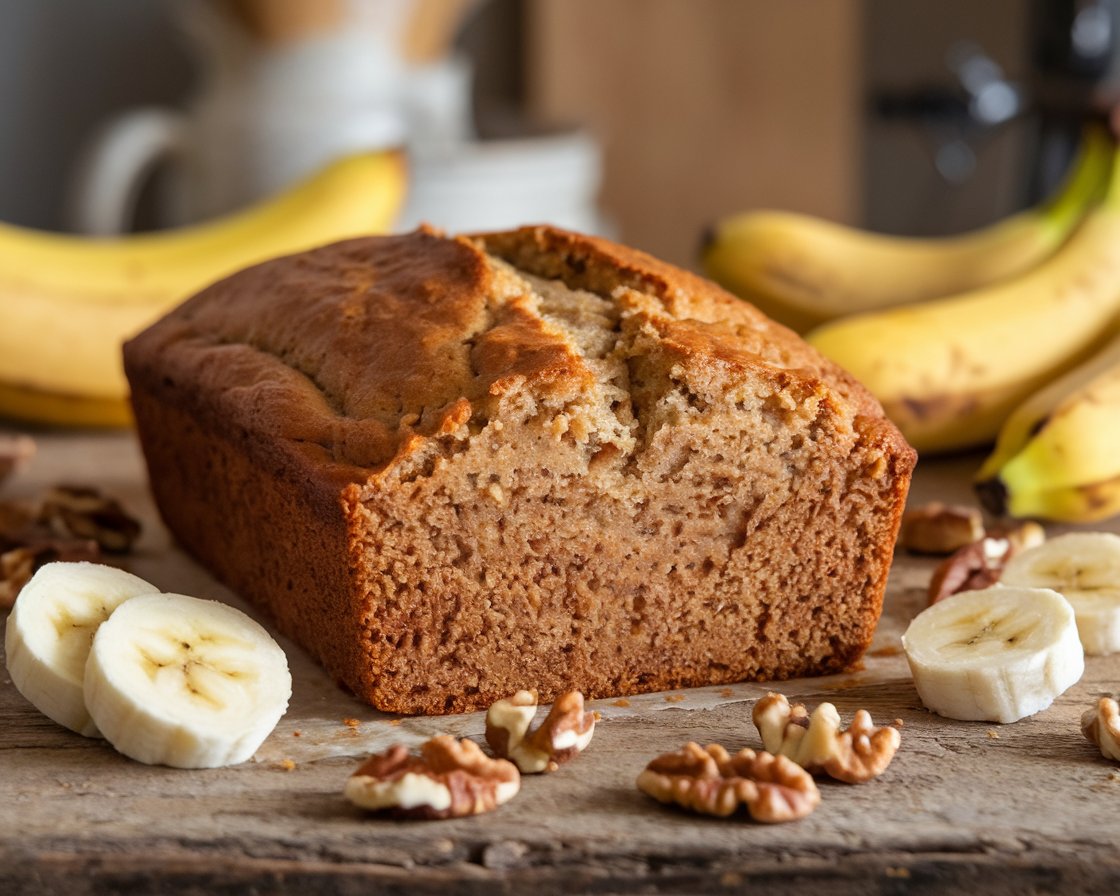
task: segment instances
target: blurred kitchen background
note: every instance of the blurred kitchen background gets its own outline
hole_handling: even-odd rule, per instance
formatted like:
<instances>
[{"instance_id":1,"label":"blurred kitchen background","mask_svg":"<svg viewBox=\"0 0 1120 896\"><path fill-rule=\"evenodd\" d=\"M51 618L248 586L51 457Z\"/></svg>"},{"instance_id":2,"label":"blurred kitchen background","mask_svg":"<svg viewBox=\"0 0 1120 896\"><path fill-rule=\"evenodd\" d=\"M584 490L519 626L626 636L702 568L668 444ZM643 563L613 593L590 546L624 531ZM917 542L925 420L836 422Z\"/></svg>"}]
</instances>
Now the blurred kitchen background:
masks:
<instances>
[{"instance_id":1,"label":"blurred kitchen background","mask_svg":"<svg viewBox=\"0 0 1120 896\"><path fill-rule=\"evenodd\" d=\"M402 226L423 218L454 230L544 220L606 233L690 267L703 226L725 212L764 206L797 210L895 233L936 234L977 227L1037 198L1062 171L1081 116L1100 107L1116 76L1118 0L797 0L229 0L3 0L0 17L0 220L49 229L151 228L220 212L299 175L332 154L386 142L406 145L413 157L414 195ZM183 185L189 166L216 148L221 174Z\"/></svg>"}]
</instances>

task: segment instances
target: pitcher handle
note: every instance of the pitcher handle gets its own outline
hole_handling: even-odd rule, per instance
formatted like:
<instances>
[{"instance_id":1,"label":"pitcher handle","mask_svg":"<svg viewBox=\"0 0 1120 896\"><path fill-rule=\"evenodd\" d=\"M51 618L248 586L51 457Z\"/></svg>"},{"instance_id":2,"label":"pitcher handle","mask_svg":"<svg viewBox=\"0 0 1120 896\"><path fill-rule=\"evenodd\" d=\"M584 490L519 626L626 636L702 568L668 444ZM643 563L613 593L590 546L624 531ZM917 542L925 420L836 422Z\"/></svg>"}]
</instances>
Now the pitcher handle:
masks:
<instances>
[{"instance_id":1,"label":"pitcher handle","mask_svg":"<svg viewBox=\"0 0 1120 896\"><path fill-rule=\"evenodd\" d=\"M68 222L72 230L92 235L109 236L128 232L131 228L141 190L157 162L181 149L185 130L184 118L181 113L169 109L149 107L125 112L100 128L79 158L69 199Z\"/></svg>"}]
</instances>

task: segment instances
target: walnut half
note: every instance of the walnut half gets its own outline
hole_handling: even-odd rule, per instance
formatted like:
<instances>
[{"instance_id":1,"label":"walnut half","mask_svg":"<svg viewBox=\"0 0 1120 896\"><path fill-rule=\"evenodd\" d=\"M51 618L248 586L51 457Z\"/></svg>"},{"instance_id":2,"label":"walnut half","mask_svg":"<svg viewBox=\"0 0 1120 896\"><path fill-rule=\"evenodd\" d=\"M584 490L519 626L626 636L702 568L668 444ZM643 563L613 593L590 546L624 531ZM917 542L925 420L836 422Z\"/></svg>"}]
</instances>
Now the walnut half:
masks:
<instances>
[{"instance_id":1,"label":"walnut half","mask_svg":"<svg viewBox=\"0 0 1120 896\"><path fill-rule=\"evenodd\" d=\"M991 530L983 538L956 551L940 563L932 575L928 590L929 603L932 604L962 591L979 590L992 586L998 582L1007 563L1015 554L1046 541L1045 530L1037 523L1030 521L1010 529Z\"/></svg>"},{"instance_id":2,"label":"walnut half","mask_svg":"<svg viewBox=\"0 0 1120 896\"><path fill-rule=\"evenodd\" d=\"M1102 755L1110 759L1120 761L1120 706L1114 698L1101 697L1095 709L1090 709L1083 714L1081 724L1083 735L1100 748Z\"/></svg>"},{"instance_id":3,"label":"walnut half","mask_svg":"<svg viewBox=\"0 0 1120 896\"><path fill-rule=\"evenodd\" d=\"M36 504L10 501L0 502L0 608L12 606L22 587L41 566L54 561L78 561L101 562L103 550L119 553L128 552L140 533L140 524L125 512L116 500L103 496L95 489L82 486L55 486ZM0 444L0 458L4 450Z\"/></svg>"},{"instance_id":4,"label":"walnut half","mask_svg":"<svg viewBox=\"0 0 1120 896\"><path fill-rule=\"evenodd\" d=\"M101 555L95 542L76 539L66 539L52 540L48 539L6 549L0 548L0 609L11 608L23 587L40 567L52 562L100 562ZM0 546L4 542L0 536Z\"/></svg>"},{"instance_id":5,"label":"walnut half","mask_svg":"<svg viewBox=\"0 0 1120 896\"><path fill-rule=\"evenodd\" d=\"M893 727L874 727L869 713L864 710L857 711L848 730L842 731L839 713L831 703L821 703L810 717L803 704L790 705L785 695L770 693L756 703L752 715L767 751L787 757L811 774L823 773L845 783L863 783L879 775L887 768L900 744L900 733Z\"/></svg>"},{"instance_id":6,"label":"walnut half","mask_svg":"<svg viewBox=\"0 0 1120 896\"><path fill-rule=\"evenodd\" d=\"M50 489L42 500L38 520L60 535L93 540L104 550L115 553L124 553L129 551L141 532L141 524L124 511L119 502L102 494L96 489L84 486L59 485Z\"/></svg>"},{"instance_id":7,"label":"walnut half","mask_svg":"<svg viewBox=\"0 0 1120 896\"><path fill-rule=\"evenodd\" d=\"M902 519L898 541L900 546L913 553L936 555L946 555L975 542L983 538L985 533L982 516L977 508L959 505L947 505L940 502L933 502L907 511Z\"/></svg>"},{"instance_id":8,"label":"walnut half","mask_svg":"<svg viewBox=\"0 0 1120 896\"><path fill-rule=\"evenodd\" d=\"M637 788L662 803L672 803L701 814L728 817L742 805L757 822L774 823L795 820L810 814L820 802L820 793L811 776L786 757L745 749L732 756L721 745L713 744L705 748L691 741L678 752L664 754L651 761L637 779Z\"/></svg>"},{"instance_id":9,"label":"walnut half","mask_svg":"<svg viewBox=\"0 0 1120 896\"><path fill-rule=\"evenodd\" d=\"M520 789L520 773L511 762L487 757L478 745L467 739L459 741L448 735L440 735L421 744L419 757L413 754L403 745L395 745L384 753L373 755L351 775L344 789L345 797L358 806L396 817L418 819L441 819L474 815L490 811L513 798Z\"/></svg>"},{"instance_id":10,"label":"walnut half","mask_svg":"<svg viewBox=\"0 0 1120 896\"><path fill-rule=\"evenodd\" d=\"M561 763L568 761L587 747L593 736L597 715L584 711L583 695L578 691L568 692L555 701L543 722L533 732L528 731L538 707L536 691L521 690L512 697L495 702L487 711L485 739L496 755L513 761L521 772L527 774L555 771Z\"/></svg>"},{"instance_id":11,"label":"walnut half","mask_svg":"<svg viewBox=\"0 0 1120 896\"><path fill-rule=\"evenodd\" d=\"M46 527L36 522L34 509L22 503L12 502L0 502L0 609L10 608L24 585L41 566L54 561L81 561L100 562L101 553L96 542L67 536L57 536Z\"/></svg>"}]
</instances>

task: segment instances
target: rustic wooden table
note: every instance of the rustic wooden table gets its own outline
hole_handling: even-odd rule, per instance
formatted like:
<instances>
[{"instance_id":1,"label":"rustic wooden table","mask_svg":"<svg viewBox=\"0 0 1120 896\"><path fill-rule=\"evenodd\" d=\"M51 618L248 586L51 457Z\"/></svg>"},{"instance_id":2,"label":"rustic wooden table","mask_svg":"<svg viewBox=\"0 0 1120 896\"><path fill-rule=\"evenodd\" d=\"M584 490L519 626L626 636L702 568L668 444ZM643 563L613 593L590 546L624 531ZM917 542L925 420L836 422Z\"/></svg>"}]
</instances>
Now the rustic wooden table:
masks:
<instances>
[{"instance_id":1,"label":"rustic wooden table","mask_svg":"<svg viewBox=\"0 0 1120 896\"><path fill-rule=\"evenodd\" d=\"M446 822L406 823L369 818L341 799L341 787L360 756L397 738L415 742L439 729L478 736L482 727L479 715L430 720L399 720L380 715L335 689L298 649L285 642L297 682L291 710L254 760L235 768L185 772L131 763L100 741L85 739L59 728L29 706L0 671L0 893L446 893L711 893L779 886L808 893L961 892L1018 893L1120 893L1120 855L1117 850L1120 765L1104 760L1079 732L1078 717L1100 695L1120 688L1120 657L1090 658L1082 681L1039 716L1007 726L946 721L923 710L898 647L899 634L922 605L931 562L899 555L892 575L885 615L863 669L847 675L784 683L780 689L811 704L828 699L845 715L866 707L877 721L903 720L901 751L883 777L861 787L824 783L820 809L802 822L773 826L692 816L656 804L635 789L633 780L649 758L693 740L758 747L749 711L765 686L748 685L598 703L605 716L587 753L552 775L527 779L518 798L490 815ZM163 588L237 601L171 545L149 502L136 446L130 434L79 435L41 434L34 463L4 487L6 497L31 497L48 484L63 481L97 484L138 513L147 527L131 568ZM920 466L912 500L967 499L967 478L976 458Z\"/></svg>"}]
</instances>

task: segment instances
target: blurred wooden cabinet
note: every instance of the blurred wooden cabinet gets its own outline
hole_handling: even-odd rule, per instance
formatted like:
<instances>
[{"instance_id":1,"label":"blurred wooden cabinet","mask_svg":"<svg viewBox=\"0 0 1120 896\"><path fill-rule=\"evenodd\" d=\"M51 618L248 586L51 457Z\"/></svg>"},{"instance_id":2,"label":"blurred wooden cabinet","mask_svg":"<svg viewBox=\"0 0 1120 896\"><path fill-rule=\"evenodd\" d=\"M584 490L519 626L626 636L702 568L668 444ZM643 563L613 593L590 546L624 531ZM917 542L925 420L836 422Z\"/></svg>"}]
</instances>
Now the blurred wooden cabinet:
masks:
<instances>
[{"instance_id":1,"label":"blurred wooden cabinet","mask_svg":"<svg viewBox=\"0 0 1120 896\"><path fill-rule=\"evenodd\" d=\"M526 104L533 115L548 121L581 123L602 142L606 167L602 206L616 224L619 238L682 265L694 266L701 232L718 215L750 206L778 206L851 222L859 218L863 89L861 73L861 0L799 0L795 3L741 0L528 0L525 12Z\"/></svg>"}]
</instances>

